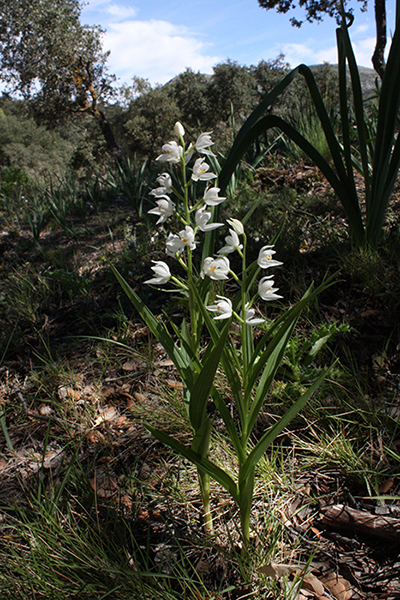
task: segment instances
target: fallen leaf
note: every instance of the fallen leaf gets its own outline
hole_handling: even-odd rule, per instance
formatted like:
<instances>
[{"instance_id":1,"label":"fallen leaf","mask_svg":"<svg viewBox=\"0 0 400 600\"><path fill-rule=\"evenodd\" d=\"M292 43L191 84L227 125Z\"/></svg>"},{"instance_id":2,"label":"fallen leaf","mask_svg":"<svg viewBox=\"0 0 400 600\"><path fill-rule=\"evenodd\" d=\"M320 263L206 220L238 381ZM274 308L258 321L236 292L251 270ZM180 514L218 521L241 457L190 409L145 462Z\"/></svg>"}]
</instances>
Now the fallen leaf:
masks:
<instances>
[{"instance_id":1,"label":"fallen leaf","mask_svg":"<svg viewBox=\"0 0 400 600\"><path fill-rule=\"evenodd\" d=\"M111 421L112 420L116 419L119 415L118 411L113 407L108 407L101 411L99 415L96 419L94 423L94 427L96 427L102 423Z\"/></svg>"},{"instance_id":2,"label":"fallen leaf","mask_svg":"<svg viewBox=\"0 0 400 600\"><path fill-rule=\"evenodd\" d=\"M156 364L157 367L170 367L174 366L174 364L172 360L168 359L163 359L165 360L162 360L157 363Z\"/></svg>"},{"instance_id":3,"label":"fallen leaf","mask_svg":"<svg viewBox=\"0 0 400 600\"><path fill-rule=\"evenodd\" d=\"M313 592L318 595L323 595L325 590L323 585L319 579L314 575L312 573L308 573L304 578L303 582L302 583L302 588L304 588Z\"/></svg>"},{"instance_id":4,"label":"fallen leaf","mask_svg":"<svg viewBox=\"0 0 400 600\"><path fill-rule=\"evenodd\" d=\"M64 400L68 395L66 386L60 386L57 391L58 395L60 399L60 400Z\"/></svg>"},{"instance_id":5,"label":"fallen leaf","mask_svg":"<svg viewBox=\"0 0 400 600\"><path fill-rule=\"evenodd\" d=\"M361 312L361 318L367 318L371 316L375 316L381 314L381 311L376 309L368 309L365 311Z\"/></svg>"},{"instance_id":6,"label":"fallen leaf","mask_svg":"<svg viewBox=\"0 0 400 600\"><path fill-rule=\"evenodd\" d=\"M387 481L380 486L379 485L378 492L380 494L384 494L388 492L392 487L394 483L394 478L392 477L388 479L387 480Z\"/></svg>"},{"instance_id":7,"label":"fallen leaf","mask_svg":"<svg viewBox=\"0 0 400 600\"><path fill-rule=\"evenodd\" d=\"M122 369L126 371L133 371L137 370L138 366L137 362L135 361L127 361L122 365Z\"/></svg>"},{"instance_id":8,"label":"fallen leaf","mask_svg":"<svg viewBox=\"0 0 400 600\"><path fill-rule=\"evenodd\" d=\"M342 577L332 572L326 576L321 579L322 583L337 600L350 600L353 594L350 583Z\"/></svg>"},{"instance_id":9,"label":"fallen leaf","mask_svg":"<svg viewBox=\"0 0 400 600\"><path fill-rule=\"evenodd\" d=\"M81 393L77 391L70 387L68 387L66 388L67 396L68 396L74 399L79 400L81 397Z\"/></svg>"},{"instance_id":10,"label":"fallen leaf","mask_svg":"<svg viewBox=\"0 0 400 600\"><path fill-rule=\"evenodd\" d=\"M282 578L280 577L291 575L291 574L300 572L302 567L298 566L283 564L279 564L271 561L271 563L262 566L257 569L258 573L263 573L270 577L277 579Z\"/></svg>"},{"instance_id":11,"label":"fallen leaf","mask_svg":"<svg viewBox=\"0 0 400 600\"><path fill-rule=\"evenodd\" d=\"M92 431L87 433L87 438L89 442L95 444L99 442L105 442L105 438L103 434L101 432L97 431Z\"/></svg>"},{"instance_id":12,"label":"fallen leaf","mask_svg":"<svg viewBox=\"0 0 400 600\"><path fill-rule=\"evenodd\" d=\"M175 388L182 389L183 387L183 386L182 382L177 381L173 380L167 380L166 382L169 388L172 389L177 389Z\"/></svg>"}]
</instances>

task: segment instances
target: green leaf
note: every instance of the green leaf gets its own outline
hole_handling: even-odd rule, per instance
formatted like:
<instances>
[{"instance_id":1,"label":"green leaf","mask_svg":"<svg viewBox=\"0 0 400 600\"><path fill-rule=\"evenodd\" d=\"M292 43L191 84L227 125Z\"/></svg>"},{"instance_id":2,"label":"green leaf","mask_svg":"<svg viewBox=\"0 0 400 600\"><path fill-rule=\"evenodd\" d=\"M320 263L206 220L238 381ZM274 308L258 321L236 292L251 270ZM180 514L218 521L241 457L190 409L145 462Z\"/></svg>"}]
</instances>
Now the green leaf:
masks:
<instances>
[{"instance_id":1,"label":"green leaf","mask_svg":"<svg viewBox=\"0 0 400 600\"><path fill-rule=\"evenodd\" d=\"M239 416L243 423L243 413L241 413L243 403L242 400L242 388L240 378L238 374L238 370L241 369L240 360L230 337L228 336L221 355L221 363L225 373L226 373L235 401L239 411ZM205 322L207 328L214 343L217 344L220 336L220 330L216 323L209 313L199 297L196 289L194 289L194 293ZM229 325L232 321L232 319L228 319Z\"/></svg>"},{"instance_id":2,"label":"green leaf","mask_svg":"<svg viewBox=\"0 0 400 600\"><path fill-rule=\"evenodd\" d=\"M281 418L278 422L267 431L257 443L252 450L247 458L246 463L243 469L243 478L247 477L255 467L269 446L274 442L277 437L289 424L293 420L308 401L332 368L331 367L320 374L318 378L314 383L295 403Z\"/></svg>"},{"instance_id":3,"label":"green leaf","mask_svg":"<svg viewBox=\"0 0 400 600\"><path fill-rule=\"evenodd\" d=\"M191 394L189 410L190 420L193 427L196 431L201 425L205 418L207 404L212 386L214 381L215 374L217 370L230 328L230 321L228 321L220 333L219 338L216 344L212 341L208 342L213 346L212 351L208 354L206 359L202 364L201 370L195 380Z\"/></svg>"},{"instance_id":4,"label":"green leaf","mask_svg":"<svg viewBox=\"0 0 400 600\"><path fill-rule=\"evenodd\" d=\"M200 427L195 432L192 442L191 447L196 453L205 458L209 457L208 456L210 441L212 426L211 420L207 417L206 417Z\"/></svg>"},{"instance_id":5,"label":"green leaf","mask_svg":"<svg viewBox=\"0 0 400 600\"><path fill-rule=\"evenodd\" d=\"M235 422L231 414L229 409L225 403L219 392L214 387L212 390L212 396L216 407L222 418L228 433L231 442L239 459L240 462L243 462L245 458L245 454L243 450L240 438L236 429Z\"/></svg>"},{"instance_id":6,"label":"green leaf","mask_svg":"<svg viewBox=\"0 0 400 600\"><path fill-rule=\"evenodd\" d=\"M327 334L327 335L320 338L315 342L309 352L309 356L313 356L317 354L321 349L329 340L332 336L332 334Z\"/></svg>"},{"instance_id":7,"label":"green leaf","mask_svg":"<svg viewBox=\"0 0 400 600\"><path fill-rule=\"evenodd\" d=\"M182 379L186 384L189 389L193 389L193 376L194 370L192 361L188 359L187 353L181 353L174 340L163 324L157 320L153 313L149 310L145 304L129 285L115 267L111 264L111 269L122 288L152 333L161 344L176 367Z\"/></svg>"},{"instance_id":8,"label":"green leaf","mask_svg":"<svg viewBox=\"0 0 400 600\"><path fill-rule=\"evenodd\" d=\"M207 473L225 489L229 492L235 502L238 502L238 495L237 486L233 478L229 474L213 463L182 443L163 432L147 424L145 426L148 431L154 435L154 437L169 447L174 451L184 458L188 460L197 467Z\"/></svg>"}]
</instances>

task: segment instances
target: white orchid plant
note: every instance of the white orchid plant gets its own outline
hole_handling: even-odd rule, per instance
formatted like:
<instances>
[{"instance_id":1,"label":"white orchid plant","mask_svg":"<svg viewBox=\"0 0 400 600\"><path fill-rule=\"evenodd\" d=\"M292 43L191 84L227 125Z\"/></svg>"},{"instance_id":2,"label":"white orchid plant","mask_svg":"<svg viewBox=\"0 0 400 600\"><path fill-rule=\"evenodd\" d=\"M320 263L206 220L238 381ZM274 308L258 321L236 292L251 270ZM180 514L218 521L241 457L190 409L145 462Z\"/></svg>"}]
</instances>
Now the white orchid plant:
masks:
<instances>
[{"instance_id":1,"label":"white orchid plant","mask_svg":"<svg viewBox=\"0 0 400 600\"><path fill-rule=\"evenodd\" d=\"M170 219L182 226L180 231L169 232L166 241L166 260L153 261L153 276L144 283L154 286L172 286L180 295L188 310L188 318L183 319L180 329L171 319L168 327L155 317L136 293L114 268L115 275L141 316L172 360L182 379L184 400L193 433L190 446L149 425L148 429L158 439L196 465L204 508L204 523L207 531L213 531L210 497L210 476L228 491L239 508L242 534L245 543L249 540L251 510L253 498L255 469L265 451L305 404L324 378L323 373L279 420L258 439L253 436L255 426L302 308L323 289L308 290L299 303L273 321L258 315L257 300L267 302L281 299L272 274L263 275L256 286L257 276L283 264L274 258L275 252L272 245L264 245L259 252L258 259L248 266L246 262L247 237L242 221L228 218L229 233L225 238L225 245L214 255L213 231L225 225L214 221L216 209L225 199L214 185L217 175L211 172L205 157L212 155L211 131L201 134L195 143L185 144L185 129L178 122L173 129L177 139L165 144L157 161L167 163L180 170L181 188L174 187L171 173L165 172L157 177L158 186L151 192L157 206L148 212L158 217L156 224L165 227ZM213 425L207 409L211 398L224 422L227 436L236 456L239 471L233 473L213 462L209 452ZM224 371L236 409L237 419L233 417L229 404L214 384L217 369ZM236 252L241 258L241 274L232 271L228 256ZM169 268L175 261L185 273L184 277L173 275ZM263 327L258 343L254 344L254 327ZM203 248L201 262L193 260L200 244ZM189 198L189 188L202 185L199 195L191 193ZM205 330L209 341L206 347L201 347ZM226 295L218 294L225 283ZM190 167L192 157L197 155L193 163ZM232 320L238 325L232 328Z\"/></svg>"}]
</instances>

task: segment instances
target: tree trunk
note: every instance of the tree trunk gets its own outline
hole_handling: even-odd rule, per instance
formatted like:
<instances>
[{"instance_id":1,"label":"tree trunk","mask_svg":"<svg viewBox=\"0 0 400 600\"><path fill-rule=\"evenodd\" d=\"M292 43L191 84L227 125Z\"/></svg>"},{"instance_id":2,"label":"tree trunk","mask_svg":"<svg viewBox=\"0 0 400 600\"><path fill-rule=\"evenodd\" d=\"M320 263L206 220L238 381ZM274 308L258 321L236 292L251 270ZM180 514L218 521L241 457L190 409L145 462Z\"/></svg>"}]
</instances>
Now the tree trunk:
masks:
<instances>
[{"instance_id":1,"label":"tree trunk","mask_svg":"<svg viewBox=\"0 0 400 600\"><path fill-rule=\"evenodd\" d=\"M124 161L124 157L122 152L115 139L115 137L110 124L102 110L96 109L94 114L96 119L98 122L105 140L108 149L122 165Z\"/></svg>"},{"instance_id":2,"label":"tree trunk","mask_svg":"<svg viewBox=\"0 0 400 600\"><path fill-rule=\"evenodd\" d=\"M378 74L382 81L385 70L385 62L384 53L387 41L386 32L386 9L385 4L386 0L375 0L375 10L376 32L376 44L372 59L372 63L375 70Z\"/></svg>"}]
</instances>

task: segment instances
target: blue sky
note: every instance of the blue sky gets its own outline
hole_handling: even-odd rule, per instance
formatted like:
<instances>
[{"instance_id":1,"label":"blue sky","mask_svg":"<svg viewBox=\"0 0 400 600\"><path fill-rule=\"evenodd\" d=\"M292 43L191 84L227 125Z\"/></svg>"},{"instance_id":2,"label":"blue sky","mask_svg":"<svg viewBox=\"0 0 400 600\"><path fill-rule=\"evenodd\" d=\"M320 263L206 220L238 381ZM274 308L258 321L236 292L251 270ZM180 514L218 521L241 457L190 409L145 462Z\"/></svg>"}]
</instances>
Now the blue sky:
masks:
<instances>
[{"instance_id":1,"label":"blue sky","mask_svg":"<svg viewBox=\"0 0 400 600\"><path fill-rule=\"evenodd\" d=\"M243 65L257 64L261 60L275 59L281 51L292 67L302 62L311 65L323 62L336 63L335 21L328 17L321 23L304 23L300 29L292 27L289 22L290 14L282 15L260 8L257 0L88 0L82 11L82 24L99 24L106 30L103 41L104 49L112 51L108 62L110 72L118 76L120 84L129 84L133 76L146 78L153 84L166 82L190 66L195 72L212 73L213 66L228 59L234 60ZM370 67L375 38L375 27L372 0L370 0L368 12L362 13L355 1L355 21L350 31L359 66ZM388 0L387 4L389 29L394 20L394 0ZM293 13L298 19L304 15L300 10Z\"/></svg>"}]
</instances>

